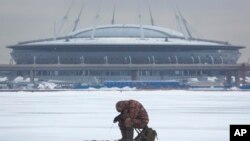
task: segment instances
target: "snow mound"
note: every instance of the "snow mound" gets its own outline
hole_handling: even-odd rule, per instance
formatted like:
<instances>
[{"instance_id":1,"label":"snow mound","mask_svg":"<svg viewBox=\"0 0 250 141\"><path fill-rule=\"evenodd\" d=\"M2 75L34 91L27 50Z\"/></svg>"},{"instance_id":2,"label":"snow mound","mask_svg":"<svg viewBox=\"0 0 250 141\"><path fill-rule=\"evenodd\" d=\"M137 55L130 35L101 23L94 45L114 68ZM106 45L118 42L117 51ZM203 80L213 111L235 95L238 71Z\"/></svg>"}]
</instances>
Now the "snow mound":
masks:
<instances>
[{"instance_id":1,"label":"snow mound","mask_svg":"<svg viewBox=\"0 0 250 141\"><path fill-rule=\"evenodd\" d=\"M98 90L103 91L131 91L136 90L136 87L130 88L132 87L125 87L121 88L115 87L110 88L106 87L97 88L89 87L88 90L93 90L96 91L96 90L100 91Z\"/></svg>"},{"instance_id":2,"label":"snow mound","mask_svg":"<svg viewBox=\"0 0 250 141\"><path fill-rule=\"evenodd\" d=\"M246 77L246 80L244 80L248 83L250 83L250 77Z\"/></svg>"},{"instance_id":3,"label":"snow mound","mask_svg":"<svg viewBox=\"0 0 250 141\"><path fill-rule=\"evenodd\" d=\"M56 86L58 86L54 83L46 82L42 82L38 84L38 89L55 89Z\"/></svg>"},{"instance_id":4,"label":"snow mound","mask_svg":"<svg viewBox=\"0 0 250 141\"><path fill-rule=\"evenodd\" d=\"M232 82L236 82L236 80L235 76L233 76L231 77L232 81Z\"/></svg>"},{"instance_id":5,"label":"snow mound","mask_svg":"<svg viewBox=\"0 0 250 141\"><path fill-rule=\"evenodd\" d=\"M188 82L193 83L199 82L198 78L190 78L189 77Z\"/></svg>"},{"instance_id":6,"label":"snow mound","mask_svg":"<svg viewBox=\"0 0 250 141\"><path fill-rule=\"evenodd\" d=\"M207 77L207 81L210 82L216 82L217 78L218 77Z\"/></svg>"},{"instance_id":7,"label":"snow mound","mask_svg":"<svg viewBox=\"0 0 250 141\"><path fill-rule=\"evenodd\" d=\"M8 79L7 77L3 77L1 78L0 76L0 82L4 82L9 80Z\"/></svg>"},{"instance_id":8,"label":"snow mound","mask_svg":"<svg viewBox=\"0 0 250 141\"><path fill-rule=\"evenodd\" d=\"M49 83L56 83L65 82L67 81L57 80L48 80Z\"/></svg>"},{"instance_id":9,"label":"snow mound","mask_svg":"<svg viewBox=\"0 0 250 141\"><path fill-rule=\"evenodd\" d=\"M27 78L25 79L21 76L19 76L17 77L13 80L15 83L30 82L30 78Z\"/></svg>"},{"instance_id":10,"label":"snow mound","mask_svg":"<svg viewBox=\"0 0 250 141\"><path fill-rule=\"evenodd\" d=\"M237 87L232 87L227 90L236 91L240 90L241 89Z\"/></svg>"}]
</instances>

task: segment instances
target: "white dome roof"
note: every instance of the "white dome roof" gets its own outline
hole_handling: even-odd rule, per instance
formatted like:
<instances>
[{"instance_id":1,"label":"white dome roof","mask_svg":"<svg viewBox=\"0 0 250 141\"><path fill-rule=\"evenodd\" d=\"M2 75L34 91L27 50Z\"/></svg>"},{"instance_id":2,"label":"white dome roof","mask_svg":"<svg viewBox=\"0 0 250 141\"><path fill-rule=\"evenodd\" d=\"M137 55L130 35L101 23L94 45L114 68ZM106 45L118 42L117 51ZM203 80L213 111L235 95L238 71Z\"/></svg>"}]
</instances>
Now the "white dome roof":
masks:
<instances>
[{"instance_id":1,"label":"white dome roof","mask_svg":"<svg viewBox=\"0 0 250 141\"><path fill-rule=\"evenodd\" d=\"M124 24L122 25L112 25L100 26L96 27L95 32L95 38L101 37L100 38L106 37L108 38L110 37L114 38L115 37L128 37L133 38L142 36L141 35L140 25L130 25ZM143 24L143 29L144 37L147 38L160 38L177 37L182 38L184 37L182 33L172 30L165 28L154 26L144 26ZM89 38L93 34L94 28L87 28L89 29L84 29L70 34L69 36L70 36L73 38Z\"/></svg>"}]
</instances>

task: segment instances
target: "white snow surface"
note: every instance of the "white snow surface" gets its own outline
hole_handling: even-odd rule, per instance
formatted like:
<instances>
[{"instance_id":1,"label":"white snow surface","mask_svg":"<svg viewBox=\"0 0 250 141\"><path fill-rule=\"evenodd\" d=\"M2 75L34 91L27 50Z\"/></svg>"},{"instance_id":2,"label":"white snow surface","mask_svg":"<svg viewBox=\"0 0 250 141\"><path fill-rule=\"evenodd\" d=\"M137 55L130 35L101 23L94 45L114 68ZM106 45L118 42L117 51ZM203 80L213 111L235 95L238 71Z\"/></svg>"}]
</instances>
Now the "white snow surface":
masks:
<instances>
[{"instance_id":1,"label":"white snow surface","mask_svg":"<svg viewBox=\"0 0 250 141\"><path fill-rule=\"evenodd\" d=\"M72 91L50 92L0 92L0 141L81 141L89 139L116 139L120 138L120 134L118 126L112 123L114 117L118 114L115 109L116 102L120 100L134 99L140 101L147 110L150 118L149 126L157 130L159 141L229 141L229 124L250 124L250 92L232 91L220 91L216 92L171 90L167 91L88 91Z\"/></svg>"}]
</instances>

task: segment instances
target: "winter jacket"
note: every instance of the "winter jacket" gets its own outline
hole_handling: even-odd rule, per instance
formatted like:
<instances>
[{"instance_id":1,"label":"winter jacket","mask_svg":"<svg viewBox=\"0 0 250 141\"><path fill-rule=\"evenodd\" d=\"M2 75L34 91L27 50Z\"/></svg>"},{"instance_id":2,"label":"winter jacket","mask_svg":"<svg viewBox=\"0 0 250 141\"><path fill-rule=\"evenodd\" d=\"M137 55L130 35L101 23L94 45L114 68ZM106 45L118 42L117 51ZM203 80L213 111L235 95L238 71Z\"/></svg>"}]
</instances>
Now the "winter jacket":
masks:
<instances>
[{"instance_id":1,"label":"winter jacket","mask_svg":"<svg viewBox=\"0 0 250 141\"><path fill-rule=\"evenodd\" d=\"M143 128L148 124L149 120L147 112L141 103L135 100L130 100L126 101L121 101L117 102L116 107L117 111L120 112L121 112L121 116L122 122L121 124L125 126L126 128L131 127L139 128Z\"/></svg>"}]
</instances>

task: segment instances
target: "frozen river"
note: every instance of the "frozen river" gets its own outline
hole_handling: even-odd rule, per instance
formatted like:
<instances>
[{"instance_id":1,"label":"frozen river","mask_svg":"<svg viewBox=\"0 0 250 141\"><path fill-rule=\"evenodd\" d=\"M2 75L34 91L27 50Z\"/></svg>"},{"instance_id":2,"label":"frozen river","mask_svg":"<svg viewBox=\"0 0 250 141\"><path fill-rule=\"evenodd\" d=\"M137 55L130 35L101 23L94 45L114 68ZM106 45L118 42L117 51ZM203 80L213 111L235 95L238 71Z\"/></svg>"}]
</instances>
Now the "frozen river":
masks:
<instances>
[{"instance_id":1,"label":"frozen river","mask_svg":"<svg viewBox=\"0 0 250 141\"><path fill-rule=\"evenodd\" d=\"M117 124L113 125L113 117L118 114L115 109L115 105L118 100L134 99L140 101L148 111L150 119L149 125L157 130L159 141L229 141L229 124L250 124L250 92L237 92L239 91L224 92L180 91L173 90L169 91L80 91L50 92L0 92L0 141L82 141L86 139L116 139L120 138L120 133Z\"/></svg>"}]
</instances>

